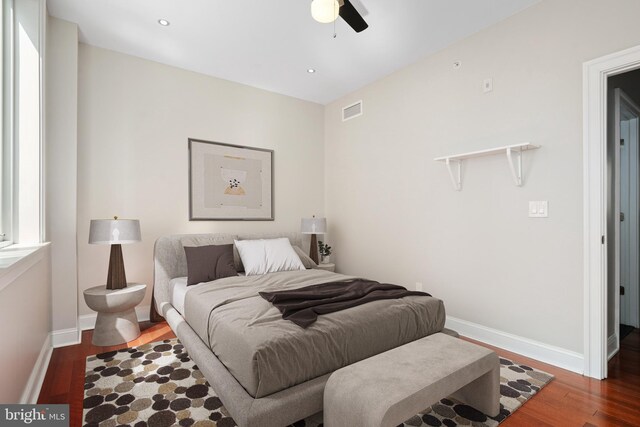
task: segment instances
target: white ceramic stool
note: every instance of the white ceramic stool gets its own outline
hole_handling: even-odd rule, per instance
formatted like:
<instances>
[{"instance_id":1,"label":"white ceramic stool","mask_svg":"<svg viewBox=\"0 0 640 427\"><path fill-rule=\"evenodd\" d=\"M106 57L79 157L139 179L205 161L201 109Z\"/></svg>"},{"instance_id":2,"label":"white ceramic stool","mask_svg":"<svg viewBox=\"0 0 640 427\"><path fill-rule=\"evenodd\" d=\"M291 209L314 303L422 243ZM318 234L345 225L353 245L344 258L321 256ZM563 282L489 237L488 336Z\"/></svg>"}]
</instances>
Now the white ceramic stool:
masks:
<instances>
[{"instance_id":1,"label":"white ceramic stool","mask_svg":"<svg viewBox=\"0 0 640 427\"><path fill-rule=\"evenodd\" d=\"M105 285L89 288L84 291L84 297L87 304L91 309L97 312L97 319L93 335L92 344L99 346L109 346L129 342L140 336L140 331L135 308L144 298L146 289L146 284L128 283L126 288L112 290L106 289Z\"/></svg>"}]
</instances>

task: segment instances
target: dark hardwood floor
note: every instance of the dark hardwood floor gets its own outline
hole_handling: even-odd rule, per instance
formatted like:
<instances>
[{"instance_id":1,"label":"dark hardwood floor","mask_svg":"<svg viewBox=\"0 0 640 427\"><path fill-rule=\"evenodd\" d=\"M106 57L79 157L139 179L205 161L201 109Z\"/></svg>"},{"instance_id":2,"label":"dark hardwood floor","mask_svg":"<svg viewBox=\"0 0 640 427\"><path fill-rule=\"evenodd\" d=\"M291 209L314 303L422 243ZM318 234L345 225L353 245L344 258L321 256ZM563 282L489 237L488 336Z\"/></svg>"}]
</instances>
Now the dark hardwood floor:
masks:
<instances>
[{"instance_id":1,"label":"dark hardwood floor","mask_svg":"<svg viewBox=\"0 0 640 427\"><path fill-rule=\"evenodd\" d=\"M500 355L553 374L557 377L536 396L517 411L502 424L506 427L547 426L640 426L640 334L637 328L621 342L621 352L610 361L608 380L598 381L500 349L491 347ZM82 426L82 410L85 357L94 354L175 337L166 323L152 324L148 322L141 323L142 335L136 340L126 344L110 347L98 347L91 344L92 331L83 332L81 344L54 350L39 398L38 403L70 403L71 427Z\"/></svg>"},{"instance_id":2,"label":"dark hardwood floor","mask_svg":"<svg viewBox=\"0 0 640 427\"><path fill-rule=\"evenodd\" d=\"M603 381L592 379L528 358L480 343L477 343L493 349L502 356L510 358L555 375L556 378L537 395L524 405L501 425L515 427L526 426L640 426L640 334L637 328L621 342L621 351L609 362L609 378Z\"/></svg>"},{"instance_id":3,"label":"dark hardwood floor","mask_svg":"<svg viewBox=\"0 0 640 427\"><path fill-rule=\"evenodd\" d=\"M131 342L117 346L101 347L92 345L92 331L83 331L81 344L54 349L46 375L39 396L38 403L57 404L66 403L70 404L70 427L82 426L83 397L84 393L85 359L91 355L123 348L137 346L152 342L175 337L167 323L160 323L140 322L142 333L139 338Z\"/></svg>"}]
</instances>

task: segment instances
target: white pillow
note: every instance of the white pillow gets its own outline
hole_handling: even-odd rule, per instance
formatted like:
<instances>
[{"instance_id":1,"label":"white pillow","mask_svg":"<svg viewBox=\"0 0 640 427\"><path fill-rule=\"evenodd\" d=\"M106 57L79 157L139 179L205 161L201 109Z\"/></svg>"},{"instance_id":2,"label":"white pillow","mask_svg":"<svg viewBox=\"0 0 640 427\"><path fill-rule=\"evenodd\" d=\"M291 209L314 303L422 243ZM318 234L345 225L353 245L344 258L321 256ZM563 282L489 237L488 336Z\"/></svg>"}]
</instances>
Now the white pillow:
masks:
<instances>
[{"instance_id":1,"label":"white pillow","mask_svg":"<svg viewBox=\"0 0 640 427\"><path fill-rule=\"evenodd\" d=\"M258 275L274 272L284 271L305 270L305 266L300 259L291 245L288 238L279 238L275 239L245 240L235 240L234 242L238 251L247 276Z\"/></svg>"}]
</instances>

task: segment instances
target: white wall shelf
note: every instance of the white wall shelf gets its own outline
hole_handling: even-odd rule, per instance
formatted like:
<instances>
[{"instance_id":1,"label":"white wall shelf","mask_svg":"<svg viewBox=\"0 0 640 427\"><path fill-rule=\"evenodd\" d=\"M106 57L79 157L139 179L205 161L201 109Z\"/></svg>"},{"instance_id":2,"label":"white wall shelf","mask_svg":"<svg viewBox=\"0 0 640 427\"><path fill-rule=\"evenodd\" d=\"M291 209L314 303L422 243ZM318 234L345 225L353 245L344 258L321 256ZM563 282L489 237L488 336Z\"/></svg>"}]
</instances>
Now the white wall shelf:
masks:
<instances>
[{"instance_id":1,"label":"white wall shelf","mask_svg":"<svg viewBox=\"0 0 640 427\"><path fill-rule=\"evenodd\" d=\"M539 148L541 146L528 143L522 143L476 151L446 156L438 157L434 159L435 161L444 162L447 167L453 186L456 191L461 191L462 187L462 182L461 165L464 160L484 156L500 154L505 154L516 186L522 186L523 182L522 175L522 152Z\"/></svg>"}]
</instances>

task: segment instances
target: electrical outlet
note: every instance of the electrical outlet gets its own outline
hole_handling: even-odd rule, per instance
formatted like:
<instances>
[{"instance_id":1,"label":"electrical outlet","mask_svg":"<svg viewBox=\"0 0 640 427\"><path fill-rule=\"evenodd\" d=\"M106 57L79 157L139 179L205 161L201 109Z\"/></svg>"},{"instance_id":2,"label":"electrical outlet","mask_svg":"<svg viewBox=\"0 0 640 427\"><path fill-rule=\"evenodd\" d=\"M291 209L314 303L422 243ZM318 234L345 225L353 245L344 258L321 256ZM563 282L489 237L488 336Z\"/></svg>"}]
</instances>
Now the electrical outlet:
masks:
<instances>
[{"instance_id":1,"label":"electrical outlet","mask_svg":"<svg viewBox=\"0 0 640 427\"><path fill-rule=\"evenodd\" d=\"M488 78L483 81L483 93L488 93L492 91L493 91L493 82L492 78Z\"/></svg>"},{"instance_id":2,"label":"electrical outlet","mask_svg":"<svg viewBox=\"0 0 640 427\"><path fill-rule=\"evenodd\" d=\"M421 282L417 282L416 281L415 286L416 291L423 291L423 284Z\"/></svg>"}]
</instances>

